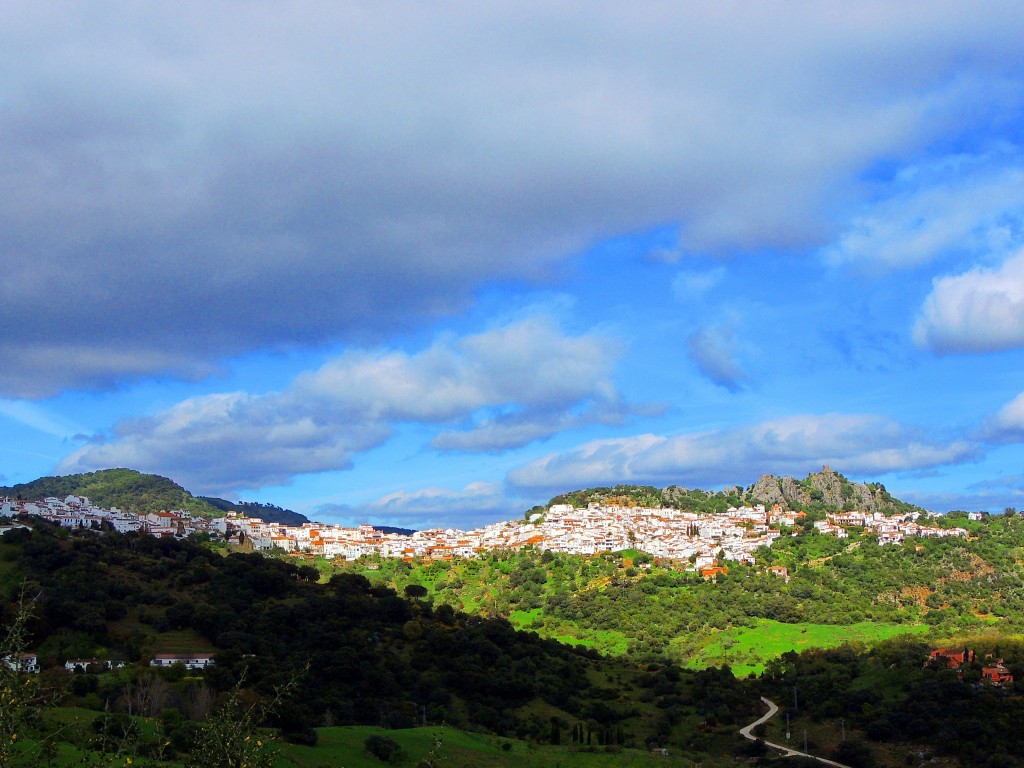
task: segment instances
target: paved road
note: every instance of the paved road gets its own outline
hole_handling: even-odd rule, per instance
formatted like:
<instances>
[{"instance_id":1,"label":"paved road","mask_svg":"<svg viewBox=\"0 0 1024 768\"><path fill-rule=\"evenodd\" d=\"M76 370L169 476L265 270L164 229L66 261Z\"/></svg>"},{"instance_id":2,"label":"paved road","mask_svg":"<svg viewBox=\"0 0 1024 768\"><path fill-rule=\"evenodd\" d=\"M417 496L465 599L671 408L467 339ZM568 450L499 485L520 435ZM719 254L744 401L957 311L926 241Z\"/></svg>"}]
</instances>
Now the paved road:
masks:
<instances>
[{"instance_id":1,"label":"paved road","mask_svg":"<svg viewBox=\"0 0 1024 768\"><path fill-rule=\"evenodd\" d=\"M763 740L767 746L781 751L785 757L796 756L807 757L835 768L851 768L849 766L827 759L792 749L784 745ZM740 730L740 734L749 740L756 740L759 738L752 734L753 729L772 718L778 711L778 707L774 702L764 697L760 698L769 708L768 712L763 716Z\"/></svg>"}]
</instances>

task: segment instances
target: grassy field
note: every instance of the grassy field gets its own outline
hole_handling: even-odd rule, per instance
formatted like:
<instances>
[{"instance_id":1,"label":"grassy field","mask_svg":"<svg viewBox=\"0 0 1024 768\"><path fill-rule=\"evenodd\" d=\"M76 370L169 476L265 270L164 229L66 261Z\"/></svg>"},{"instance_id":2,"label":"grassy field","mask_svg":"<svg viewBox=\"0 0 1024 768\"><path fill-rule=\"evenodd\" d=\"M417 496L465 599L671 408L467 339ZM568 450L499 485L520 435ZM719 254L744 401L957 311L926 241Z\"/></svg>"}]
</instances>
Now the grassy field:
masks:
<instances>
[{"instance_id":1,"label":"grassy field","mask_svg":"<svg viewBox=\"0 0 1024 768\"><path fill-rule=\"evenodd\" d=\"M276 768L327 768L332 765L348 768L380 768L386 764L366 753L363 744L370 735L385 735L400 744L405 755L403 759L393 764L399 768L413 768L425 759L442 766L472 766L476 768L564 768L580 766L584 768L607 768L656 765L665 768L692 768L692 762L684 758L655 756L643 751L626 749L615 752L594 751L590 752L565 746L538 746L515 740L459 731L443 727L383 731L368 727L336 727L317 729L319 740L317 747L284 745L276 763Z\"/></svg>"},{"instance_id":2,"label":"grassy field","mask_svg":"<svg viewBox=\"0 0 1024 768\"><path fill-rule=\"evenodd\" d=\"M692 657L688 666L695 668L728 664L737 675L758 674L763 671L766 662L789 651L799 652L812 648L831 648L847 643L862 643L868 646L897 635L910 634L920 635L928 632L930 627L919 625L885 624L866 622L851 625L785 624L761 618L751 627L738 627L716 633L703 647L700 653Z\"/></svg>"}]
</instances>

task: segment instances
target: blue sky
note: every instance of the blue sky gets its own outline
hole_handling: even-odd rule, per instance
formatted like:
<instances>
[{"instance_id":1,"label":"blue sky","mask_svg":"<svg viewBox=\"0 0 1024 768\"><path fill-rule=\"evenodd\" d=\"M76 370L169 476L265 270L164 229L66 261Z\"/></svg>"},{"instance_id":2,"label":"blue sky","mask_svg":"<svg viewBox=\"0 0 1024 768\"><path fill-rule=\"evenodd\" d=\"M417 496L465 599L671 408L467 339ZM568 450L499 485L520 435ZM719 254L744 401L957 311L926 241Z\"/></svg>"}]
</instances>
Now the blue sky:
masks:
<instances>
[{"instance_id":1,"label":"blue sky","mask_svg":"<svg viewBox=\"0 0 1024 768\"><path fill-rule=\"evenodd\" d=\"M825 465L938 511L1024 506L1024 47L1024 9L1016 2L716 4L306 2L186 3L164 8L115 3L8 3L0 12L0 257L6 288L0 314L0 483L120 466L167 475L194 493L276 503L328 522L468 527L514 516L564 490L622 482L709 488L753 483L761 473L804 475Z\"/></svg>"}]
</instances>

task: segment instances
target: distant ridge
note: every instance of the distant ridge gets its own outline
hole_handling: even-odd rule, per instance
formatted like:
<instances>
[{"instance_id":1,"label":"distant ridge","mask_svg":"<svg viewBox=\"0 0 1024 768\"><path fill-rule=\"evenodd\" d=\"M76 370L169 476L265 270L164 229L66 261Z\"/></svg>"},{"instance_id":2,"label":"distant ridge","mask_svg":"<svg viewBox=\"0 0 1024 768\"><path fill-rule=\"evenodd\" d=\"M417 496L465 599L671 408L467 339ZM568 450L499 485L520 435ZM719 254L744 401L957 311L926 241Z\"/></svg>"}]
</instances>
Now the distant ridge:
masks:
<instances>
[{"instance_id":1,"label":"distant ridge","mask_svg":"<svg viewBox=\"0 0 1024 768\"><path fill-rule=\"evenodd\" d=\"M855 483L825 465L821 471L809 474L804 480L765 474L755 483L747 487L731 486L719 491L707 491L674 485L661 489L652 486L622 485L577 490L553 497L547 504L534 507L525 514L542 513L554 504L570 504L579 509L593 502L612 505L633 505L649 507L668 507L705 513L722 512L732 506L761 503L768 507L777 503L786 507L829 511L856 510L889 514L915 511L924 513L928 510L894 498L880 483Z\"/></svg>"},{"instance_id":2,"label":"distant ridge","mask_svg":"<svg viewBox=\"0 0 1024 768\"><path fill-rule=\"evenodd\" d=\"M236 511L242 513L246 516L260 518L267 522L292 526L301 526L311 521L305 515L275 505L256 502L240 502L234 503L217 497L198 497L203 501L223 512Z\"/></svg>"}]
</instances>

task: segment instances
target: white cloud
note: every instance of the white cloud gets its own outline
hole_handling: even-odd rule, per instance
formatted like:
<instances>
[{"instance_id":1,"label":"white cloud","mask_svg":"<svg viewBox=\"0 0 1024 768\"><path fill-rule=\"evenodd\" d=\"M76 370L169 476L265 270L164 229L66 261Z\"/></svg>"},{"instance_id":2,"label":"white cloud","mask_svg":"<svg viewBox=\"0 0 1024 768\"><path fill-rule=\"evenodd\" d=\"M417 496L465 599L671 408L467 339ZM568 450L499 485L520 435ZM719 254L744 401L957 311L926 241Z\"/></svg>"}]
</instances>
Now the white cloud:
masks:
<instances>
[{"instance_id":1,"label":"white cloud","mask_svg":"<svg viewBox=\"0 0 1024 768\"><path fill-rule=\"evenodd\" d=\"M59 472L68 473L121 465L173 476L191 489L217 493L286 482L296 474L348 468L355 455L384 443L401 422L449 426L437 438L435 448L492 452L518 446L599 419L622 419L632 410L621 404L609 377L618 355L614 342L594 334L571 337L563 335L549 319L534 317L460 339L444 337L417 354L391 351L349 351L314 371L299 375L288 389L268 394L223 393L189 399L158 415L119 423L112 439L84 446L61 461Z\"/></svg>"},{"instance_id":2,"label":"white cloud","mask_svg":"<svg viewBox=\"0 0 1024 768\"><path fill-rule=\"evenodd\" d=\"M1019 151L1002 148L985 154L973 155L955 154L932 162L903 169L889 187L886 197L871 204L851 222L835 243L821 252L831 263L850 263L878 269L918 266L952 254L1003 255L1011 248L1024 244L1024 160Z\"/></svg>"},{"instance_id":3,"label":"white cloud","mask_svg":"<svg viewBox=\"0 0 1024 768\"><path fill-rule=\"evenodd\" d=\"M963 274L936 279L913 329L914 340L920 346L941 354L993 352L1024 346L1024 250L1020 250L995 269L976 267Z\"/></svg>"},{"instance_id":4,"label":"white cloud","mask_svg":"<svg viewBox=\"0 0 1024 768\"><path fill-rule=\"evenodd\" d=\"M547 456L509 473L508 479L512 486L523 489L551 490L618 483L682 484L707 488L769 473L801 476L826 464L848 474L876 474L944 465L969 460L978 455L979 447L967 441L936 441L895 421L876 416L852 414L798 415L728 430L717 430L670 437L650 434L588 443L574 450Z\"/></svg>"},{"instance_id":5,"label":"white cloud","mask_svg":"<svg viewBox=\"0 0 1024 768\"><path fill-rule=\"evenodd\" d=\"M461 310L484 284L511 279L544 280L550 267L603 238L667 224L681 226L681 254L815 247L832 233L835 205L864 191L858 175L879 157L899 158L922 148L981 104L1001 105L1022 88L1024 19L1016 2L992 2L983 14L962 3L942 0L921 9L878 2L754 7L735 5L488 3L318 4L283 1L237 9L224 3L121 6L12 2L0 9L0 65L4 108L0 117L0 256L10 290L0 305L0 357L6 362L0 393L39 398L72 387L102 387L154 375L202 377L222 358L258 349L378 341L416 321Z\"/></svg>"}]
</instances>

